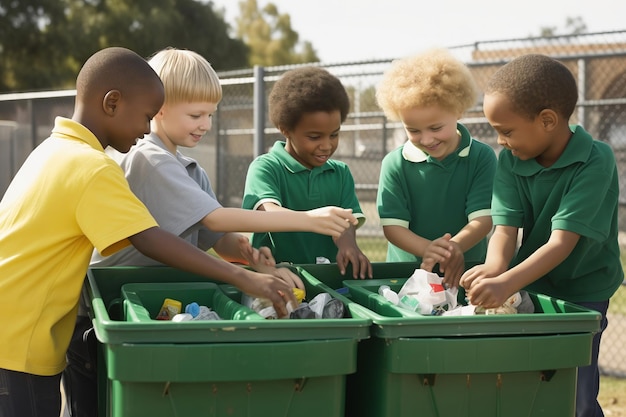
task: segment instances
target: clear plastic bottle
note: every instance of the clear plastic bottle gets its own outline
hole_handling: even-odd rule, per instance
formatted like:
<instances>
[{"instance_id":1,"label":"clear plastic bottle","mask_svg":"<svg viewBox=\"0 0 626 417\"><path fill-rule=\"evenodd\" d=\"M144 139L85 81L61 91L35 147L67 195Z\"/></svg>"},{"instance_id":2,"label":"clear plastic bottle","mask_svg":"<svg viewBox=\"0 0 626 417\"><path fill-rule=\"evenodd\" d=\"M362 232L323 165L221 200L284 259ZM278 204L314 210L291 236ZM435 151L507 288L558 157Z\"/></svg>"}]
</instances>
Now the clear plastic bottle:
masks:
<instances>
[{"instance_id":1,"label":"clear plastic bottle","mask_svg":"<svg viewBox=\"0 0 626 417\"><path fill-rule=\"evenodd\" d=\"M398 294L394 291L387 285L383 285L378 288L378 293L382 296L388 301L395 305L399 305L399 298Z\"/></svg>"}]
</instances>

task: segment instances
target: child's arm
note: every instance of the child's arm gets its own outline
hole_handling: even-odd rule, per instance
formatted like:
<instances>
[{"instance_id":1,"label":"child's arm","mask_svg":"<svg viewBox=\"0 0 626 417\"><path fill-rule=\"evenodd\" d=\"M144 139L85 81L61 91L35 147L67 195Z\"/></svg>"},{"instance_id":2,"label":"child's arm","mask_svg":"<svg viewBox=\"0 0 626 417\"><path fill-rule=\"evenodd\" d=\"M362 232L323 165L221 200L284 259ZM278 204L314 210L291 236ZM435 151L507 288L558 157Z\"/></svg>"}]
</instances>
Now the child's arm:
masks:
<instances>
[{"instance_id":1,"label":"child's arm","mask_svg":"<svg viewBox=\"0 0 626 417\"><path fill-rule=\"evenodd\" d=\"M351 226L336 239L333 240L338 248L336 259L341 275L345 274L347 265L351 262L353 269L353 278L356 279L359 277L362 279L369 278L373 278L373 273L371 264L368 258L363 253L358 246L356 240L356 226Z\"/></svg>"},{"instance_id":2,"label":"child's arm","mask_svg":"<svg viewBox=\"0 0 626 417\"><path fill-rule=\"evenodd\" d=\"M510 269L490 277L486 276L468 276L466 289L468 288L467 294L471 304L480 305L486 308L493 308L501 306L509 296L545 275L566 259L570 255L581 236L573 232L562 230L553 230L548 242L519 264ZM493 266L495 272L498 262L494 261ZM488 257L492 249L490 243ZM513 258L511 253L509 260Z\"/></svg>"},{"instance_id":3,"label":"child's arm","mask_svg":"<svg viewBox=\"0 0 626 417\"><path fill-rule=\"evenodd\" d=\"M162 263L182 270L234 285L242 291L254 297L261 297L271 300L279 316L284 317L288 315L286 304L291 301L293 308L297 303L290 284L274 276L255 272L232 264L212 256L184 240L158 227L153 227L129 237L130 242L142 253Z\"/></svg>"},{"instance_id":4,"label":"child's arm","mask_svg":"<svg viewBox=\"0 0 626 417\"><path fill-rule=\"evenodd\" d=\"M485 263L471 268L462 275L460 285L469 290L474 280L485 278L491 278L500 275L506 271L514 255L517 246L518 228L510 226L497 225L489 241Z\"/></svg>"},{"instance_id":5,"label":"child's arm","mask_svg":"<svg viewBox=\"0 0 626 417\"><path fill-rule=\"evenodd\" d=\"M383 227L384 234L388 241L401 249L418 257L422 258L421 268L429 271L438 263L443 262L451 257L455 249L454 245L450 243L451 236L448 232L443 236L437 239L431 241L418 235L409 229L401 226L393 225L387 225Z\"/></svg>"},{"instance_id":6,"label":"child's arm","mask_svg":"<svg viewBox=\"0 0 626 417\"><path fill-rule=\"evenodd\" d=\"M493 223L492 222L491 216L482 216L470 220L467 225L460 230L456 235L451 238L451 241L457 244L463 253L466 252L487 236L487 234L491 231Z\"/></svg>"},{"instance_id":7,"label":"child's arm","mask_svg":"<svg viewBox=\"0 0 626 417\"><path fill-rule=\"evenodd\" d=\"M371 264L369 260L358 247L356 240L356 223L351 225L338 237L333 239L339 250L336 258L338 266L342 275L344 274L348 263L352 263L353 267L353 276L355 279L360 276L361 280L367 277L372 279L373 275ZM273 203L268 202L260 205L257 210L280 213L287 213L292 211Z\"/></svg>"},{"instance_id":8,"label":"child's arm","mask_svg":"<svg viewBox=\"0 0 626 417\"><path fill-rule=\"evenodd\" d=\"M230 232L224 234L216 243L213 248L218 255L223 259L229 262L233 262L247 265L255 271L272 275L281 279L294 287L304 289L304 284L300 277L287 268L276 268L276 263L271 251L268 247L262 247L258 249L252 247L248 238L242 234Z\"/></svg>"},{"instance_id":9,"label":"child's arm","mask_svg":"<svg viewBox=\"0 0 626 417\"><path fill-rule=\"evenodd\" d=\"M234 231L245 232L273 232L296 231L307 231L337 237L352 224L356 225L358 221L354 216L351 209L344 209L339 207L329 206L307 211L294 211L275 206L282 210L249 210L237 208L218 208L207 215L201 221L204 226L211 230L219 232L230 232Z\"/></svg>"},{"instance_id":10,"label":"child's arm","mask_svg":"<svg viewBox=\"0 0 626 417\"><path fill-rule=\"evenodd\" d=\"M259 266L262 264L271 267L275 266L275 261L269 248L265 247L258 249L253 249L247 237L239 233L233 232L227 232L214 244L212 248L220 257L228 262L241 264L250 266L257 270L254 266Z\"/></svg>"},{"instance_id":11,"label":"child's arm","mask_svg":"<svg viewBox=\"0 0 626 417\"><path fill-rule=\"evenodd\" d=\"M423 257L424 254L431 241L416 234L409 229L405 227L394 225L383 226L383 231L386 238L389 242L403 250L412 254L418 257ZM442 249L435 263L445 259L450 254L448 250Z\"/></svg>"},{"instance_id":12,"label":"child's arm","mask_svg":"<svg viewBox=\"0 0 626 417\"><path fill-rule=\"evenodd\" d=\"M454 236L450 238L448 243L451 254L448 258L439 262L440 266L440 271L444 273L444 284L449 287L455 287L459 285L460 278L465 271L465 264L464 253L472 248L488 234L492 227L492 221L490 216L482 216L473 219ZM435 264L433 257L430 255L431 249L442 239L437 239L429 246L425 252L421 268L431 271Z\"/></svg>"}]
</instances>

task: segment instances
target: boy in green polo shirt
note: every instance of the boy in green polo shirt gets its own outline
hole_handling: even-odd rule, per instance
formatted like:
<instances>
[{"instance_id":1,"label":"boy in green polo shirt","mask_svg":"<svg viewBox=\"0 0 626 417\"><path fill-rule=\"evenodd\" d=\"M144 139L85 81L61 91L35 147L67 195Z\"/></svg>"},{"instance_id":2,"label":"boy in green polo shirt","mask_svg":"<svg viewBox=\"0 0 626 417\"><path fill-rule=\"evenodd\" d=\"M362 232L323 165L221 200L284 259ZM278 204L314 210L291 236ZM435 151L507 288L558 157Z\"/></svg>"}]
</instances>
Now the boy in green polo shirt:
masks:
<instances>
[{"instance_id":1,"label":"boy in green polo shirt","mask_svg":"<svg viewBox=\"0 0 626 417\"><path fill-rule=\"evenodd\" d=\"M544 55L532 54L520 57L501 67L491 78L486 88L483 107L486 118L498 134L498 143L504 147L500 154L494 185L492 215L496 228L490 240L485 263L468 270L460 280L471 303L489 308L499 306L514 292L525 289L563 299L599 311L602 315L601 329L606 329L606 315L610 298L624 280L620 259L617 218L619 187L614 155L609 145L593 139L581 126L567 124L576 106L578 94L575 78L563 64ZM578 368L576 412L577 417L595 417L604 416L596 397L599 391L598 355L602 331L594 335L591 365ZM516 253L518 232L520 228L524 231L521 245Z\"/></svg>"},{"instance_id":2,"label":"boy in green polo shirt","mask_svg":"<svg viewBox=\"0 0 626 417\"><path fill-rule=\"evenodd\" d=\"M318 67L303 67L285 72L275 84L269 96L269 117L285 138L285 142L277 141L270 152L260 156L251 163L247 174L242 208L255 210L278 211L287 209L301 211L331 205L351 209L360 224L348 228L337 238L309 232L289 232L253 233L252 242L254 247L266 246L270 248L277 262L308 263L337 263L341 273L345 274L347 265L352 263L353 277L372 278L372 268L369 261L356 244L356 229L366 221L355 193L354 180L346 163L330 159L338 146L340 129L347 116L350 104L347 92L337 77Z\"/></svg>"},{"instance_id":3,"label":"boy in green polo shirt","mask_svg":"<svg viewBox=\"0 0 626 417\"><path fill-rule=\"evenodd\" d=\"M417 55L394 61L377 87L376 96L379 105L390 120L399 120L403 124L408 140L405 144L387 154L382 162L377 200L378 210L384 233L389 242L387 256L388 262L420 262L423 269L442 273L446 286L456 287L465 269L485 261L486 237L492 226L490 214L492 187L496 164L496 155L491 147L473 138L468 130L459 120L465 111L477 103L477 90L469 69L446 49L431 49Z\"/></svg>"}]
</instances>

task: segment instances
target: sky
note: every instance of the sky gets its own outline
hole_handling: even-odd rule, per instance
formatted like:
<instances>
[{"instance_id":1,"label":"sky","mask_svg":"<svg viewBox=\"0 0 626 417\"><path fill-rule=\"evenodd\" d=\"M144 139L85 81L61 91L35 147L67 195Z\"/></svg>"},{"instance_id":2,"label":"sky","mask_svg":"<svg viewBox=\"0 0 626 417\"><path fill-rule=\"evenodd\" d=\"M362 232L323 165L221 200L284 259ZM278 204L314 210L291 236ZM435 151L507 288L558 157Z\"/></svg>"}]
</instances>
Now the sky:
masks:
<instances>
[{"instance_id":1,"label":"sky","mask_svg":"<svg viewBox=\"0 0 626 417\"><path fill-rule=\"evenodd\" d=\"M538 36L542 27L555 27L558 35L566 33L565 23L568 17L581 17L589 33L622 30L626 30L626 1L620 0L447 0L257 0L260 9L269 2L276 5L280 13L290 14L292 27L299 35L301 40L311 41L322 63L333 63L397 58L419 52L430 47L450 47L472 44L477 42ZM239 11L239 0L212 0L216 7L224 9L226 21L233 27Z\"/></svg>"}]
</instances>

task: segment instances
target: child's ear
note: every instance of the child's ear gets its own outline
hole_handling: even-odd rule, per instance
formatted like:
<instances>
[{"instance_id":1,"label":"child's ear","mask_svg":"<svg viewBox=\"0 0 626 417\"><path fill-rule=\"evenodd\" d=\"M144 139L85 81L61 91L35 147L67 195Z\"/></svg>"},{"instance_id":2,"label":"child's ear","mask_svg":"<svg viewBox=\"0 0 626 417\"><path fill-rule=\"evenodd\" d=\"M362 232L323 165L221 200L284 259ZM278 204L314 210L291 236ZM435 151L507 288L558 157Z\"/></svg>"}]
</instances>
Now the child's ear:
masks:
<instances>
[{"instance_id":1,"label":"child's ear","mask_svg":"<svg viewBox=\"0 0 626 417\"><path fill-rule=\"evenodd\" d=\"M114 116L116 112L118 106L121 99L121 94L119 90L109 90L105 95L103 99L103 109L106 114L110 116Z\"/></svg>"},{"instance_id":2,"label":"child's ear","mask_svg":"<svg viewBox=\"0 0 626 417\"><path fill-rule=\"evenodd\" d=\"M164 109L162 106L161 108L153 118L154 119L162 119L164 114Z\"/></svg>"},{"instance_id":3,"label":"child's ear","mask_svg":"<svg viewBox=\"0 0 626 417\"><path fill-rule=\"evenodd\" d=\"M540 112L538 117L542 125L545 130L552 130L557 127L559 120L559 116L554 110L550 109L545 109Z\"/></svg>"}]
</instances>

